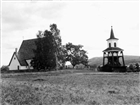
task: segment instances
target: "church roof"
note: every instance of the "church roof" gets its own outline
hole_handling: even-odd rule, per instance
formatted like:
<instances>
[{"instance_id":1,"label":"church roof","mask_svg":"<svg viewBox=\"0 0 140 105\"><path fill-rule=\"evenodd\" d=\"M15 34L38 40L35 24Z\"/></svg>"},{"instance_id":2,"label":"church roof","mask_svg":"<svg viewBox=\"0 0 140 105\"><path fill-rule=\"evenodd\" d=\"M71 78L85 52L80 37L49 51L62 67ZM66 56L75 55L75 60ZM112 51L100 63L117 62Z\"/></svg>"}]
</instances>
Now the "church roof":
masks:
<instances>
[{"instance_id":1,"label":"church roof","mask_svg":"<svg viewBox=\"0 0 140 105\"><path fill-rule=\"evenodd\" d=\"M124 50L118 47L110 47L102 51L104 52L117 51L122 51Z\"/></svg>"},{"instance_id":2,"label":"church roof","mask_svg":"<svg viewBox=\"0 0 140 105\"><path fill-rule=\"evenodd\" d=\"M28 40L23 40L23 41L20 48L18 52L18 56L17 54L20 63L22 67L23 66L27 66L28 65L26 61L27 60L33 59L34 55L35 57L34 51L36 48L36 46L35 41L38 39L32 39Z\"/></svg>"},{"instance_id":3,"label":"church roof","mask_svg":"<svg viewBox=\"0 0 140 105\"><path fill-rule=\"evenodd\" d=\"M118 38L115 38L113 30L113 27L111 26L110 38L108 39L107 40L107 41L111 39L115 39L118 40Z\"/></svg>"}]
</instances>

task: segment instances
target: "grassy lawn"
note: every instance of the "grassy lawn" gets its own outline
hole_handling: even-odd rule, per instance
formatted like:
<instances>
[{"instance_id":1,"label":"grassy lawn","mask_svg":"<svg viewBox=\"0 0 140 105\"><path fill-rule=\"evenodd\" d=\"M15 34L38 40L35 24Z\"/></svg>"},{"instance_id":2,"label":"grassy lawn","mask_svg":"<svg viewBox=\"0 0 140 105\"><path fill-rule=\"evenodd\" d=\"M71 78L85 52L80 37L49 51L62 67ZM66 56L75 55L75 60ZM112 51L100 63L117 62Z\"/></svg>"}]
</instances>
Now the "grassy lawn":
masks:
<instances>
[{"instance_id":1,"label":"grassy lawn","mask_svg":"<svg viewBox=\"0 0 140 105\"><path fill-rule=\"evenodd\" d=\"M3 74L1 75L1 79L0 86L1 90L0 94L1 98L1 105L140 105L140 86L139 73L98 73L90 71L82 70L66 70L62 71L55 71L47 73L42 72L40 73L27 73Z\"/></svg>"}]
</instances>

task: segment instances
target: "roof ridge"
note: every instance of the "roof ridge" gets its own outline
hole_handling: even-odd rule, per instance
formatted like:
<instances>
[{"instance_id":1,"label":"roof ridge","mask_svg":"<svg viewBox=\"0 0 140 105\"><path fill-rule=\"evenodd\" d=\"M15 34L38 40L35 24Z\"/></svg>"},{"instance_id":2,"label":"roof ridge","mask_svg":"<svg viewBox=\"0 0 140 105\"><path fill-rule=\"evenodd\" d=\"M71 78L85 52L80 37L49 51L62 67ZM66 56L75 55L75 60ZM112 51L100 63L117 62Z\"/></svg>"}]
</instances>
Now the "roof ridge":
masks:
<instances>
[{"instance_id":1,"label":"roof ridge","mask_svg":"<svg viewBox=\"0 0 140 105\"><path fill-rule=\"evenodd\" d=\"M38 38L34 38L32 39L28 39L22 41L25 41L36 40Z\"/></svg>"}]
</instances>

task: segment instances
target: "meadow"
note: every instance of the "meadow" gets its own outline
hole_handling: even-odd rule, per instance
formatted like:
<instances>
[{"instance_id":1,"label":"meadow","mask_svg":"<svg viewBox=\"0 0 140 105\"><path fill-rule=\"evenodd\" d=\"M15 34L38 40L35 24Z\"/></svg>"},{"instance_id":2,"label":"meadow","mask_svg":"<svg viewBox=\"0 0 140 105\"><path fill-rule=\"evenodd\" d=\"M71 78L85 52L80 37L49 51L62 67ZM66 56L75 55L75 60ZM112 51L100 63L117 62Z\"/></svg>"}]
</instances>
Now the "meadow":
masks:
<instances>
[{"instance_id":1,"label":"meadow","mask_svg":"<svg viewBox=\"0 0 140 105\"><path fill-rule=\"evenodd\" d=\"M33 73L9 73L1 74L0 88L1 88L0 96L1 100L1 105L140 105L140 86L139 73L111 73L95 72L88 70L64 70L60 71L47 72Z\"/></svg>"}]
</instances>

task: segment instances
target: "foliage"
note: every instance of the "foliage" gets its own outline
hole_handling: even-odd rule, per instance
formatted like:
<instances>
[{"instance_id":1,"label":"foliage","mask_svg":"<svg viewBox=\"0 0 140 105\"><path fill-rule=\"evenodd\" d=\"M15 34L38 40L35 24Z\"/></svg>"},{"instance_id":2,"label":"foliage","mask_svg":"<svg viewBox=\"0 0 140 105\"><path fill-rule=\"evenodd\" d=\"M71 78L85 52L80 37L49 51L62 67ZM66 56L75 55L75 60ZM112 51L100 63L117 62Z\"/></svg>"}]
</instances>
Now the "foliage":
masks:
<instances>
[{"instance_id":1,"label":"foliage","mask_svg":"<svg viewBox=\"0 0 140 105\"><path fill-rule=\"evenodd\" d=\"M56 54L55 52L56 60L56 69L61 68L62 67L63 69L65 62L65 50L62 44L62 42L60 34L60 30L58 29L56 24L51 24L50 27L51 32L54 37L54 39L56 43Z\"/></svg>"},{"instance_id":2,"label":"foliage","mask_svg":"<svg viewBox=\"0 0 140 105\"><path fill-rule=\"evenodd\" d=\"M57 55L58 59L59 63L58 61L60 68L64 68L66 60L67 52L67 51L64 45L62 45L61 47L60 45Z\"/></svg>"},{"instance_id":3,"label":"foliage","mask_svg":"<svg viewBox=\"0 0 140 105\"><path fill-rule=\"evenodd\" d=\"M42 69L54 69L54 68L58 69L58 66L60 66L64 65L64 60L65 62L64 56L65 58L64 54L64 50L62 44L62 42L60 34L60 30L58 29L56 24L51 24L50 27L50 31L46 30L44 32L40 31L38 31L37 37L38 39L36 43L37 47L38 48L34 51L35 53L35 57L32 61L31 64L34 68L39 70Z\"/></svg>"},{"instance_id":4,"label":"foliage","mask_svg":"<svg viewBox=\"0 0 140 105\"><path fill-rule=\"evenodd\" d=\"M137 62L135 65L137 71L140 71L140 66Z\"/></svg>"},{"instance_id":5,"label":"foliage","mask_svg":"<svg viewBox=\"0 0 140 105\"><path fill-rule=\"evenodd\" d=\"M9 67L4 65L0 68L1 73L2 72L7 72L9 69Z\"/></svg>"},{"instance_id":6,"label":"foliage","mask_svg":"<svg viewBox=\"0 0 140 105\"><path fill-rule=\"evenodd\" d=\"M132 64L130 64L129 67L130 70L133 71L135 70L135 66Z\"/></svg>"},{"instance_id":7,"label":"foliage","mask_svg":"<svg viewBox=\"0 0 140 105\"><path fill-rule=\"evenodd\" d=\"M97 65L96 64L92 65L89 67L93 69L97 68Z\"/></svg>"},{"instance_id":8,"label":"foliage","mask_svg":"<svg viewBox=\"0 0 140 105\"><path fill-rule=\"evenodd\" d=\"M36 38L40 38L44 37L44 35L42 31L40 30L39 30L36 36L38 37Z\"/></svg>"},{"instance_id":9,"label":"foliage","mask_svg":"<svg viewBox=\"0 0 140 105\"><path fill-rule=\"evenodd\" d=\"M55 39L56 44L58 47L56 48L59 48L62 44L61 36L60 35L60 30L58 29L56 24L51 24L50 27L51 32Z\"/></svg>"},{"instance_id":10,"label":"foliage","mask_svg":"<svg viewBox=\"0 0 140 105\"><path fill-rule=\"evenodd\" d=\"M139 72L140 70L139 64L137 63L133 64L130 64L127 69L128 72Z\"/></svg>"},{"instance_id":11,"label":"foliage","mask_svg":"<svg viewBox=\"0 0 140 105\"><path fill-rule=\"evenodd\" d=\"M70 61L74 68L76 66L74 65L80 64L80 63L86 66L88 65L88 59L87 52L81 48L84 46L80 45L75 45L71 43L67 43L65 46L67 53L66 57L66 61Z\"/></svg>"},{"instance_id":12,"label":"foliage","mask_svg":"<svg viewBox=\"0 0 140 105\"><path fill-rule=\"evenodd\" d=\"M50 69L55 68L57 69L61 67L62 69L64 66L66 61L70 61L74 68L74 66L81 63L82 64L86 66L88 65L88 56L86 54L87 52L81 48L84 46L80 45L74 45L71 43L65 44L67 45L62 45L62 42L60 34L60 30L58 29L56 24L51 24L50 27L50 31L46 30L44 32L40 31L38 31L37 38L38 38L36 43L37 49L33 52L35 52L35 56L32 61L31 64L34 68L39 70L44 69Z\"/></svg>"},{"instance_id":13,"label":"foliage","mask_svg":"<svg viewBox=\"0 0 140 105\"><path fill-rule=\"evenodd\" d=\"M33 51L35 52L35 56L31 62L31 64L34 68L38 70L45 69L51 69L55 68L56 64L55 66L56 62L55 58L56 46L55 41L53 36L51 32L47 30L45 30L43 36L44 37L38 37L38 38L36 42L37 49ZM40 34L39 36L41 36Z\"/></svg>"}]
</instances>

